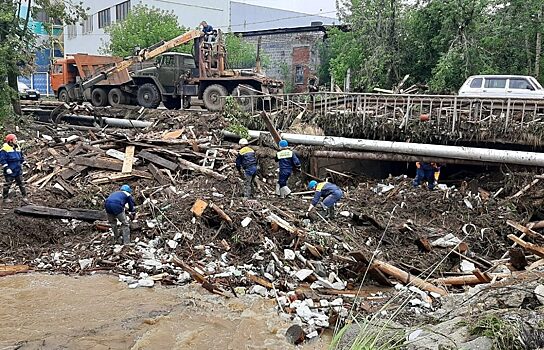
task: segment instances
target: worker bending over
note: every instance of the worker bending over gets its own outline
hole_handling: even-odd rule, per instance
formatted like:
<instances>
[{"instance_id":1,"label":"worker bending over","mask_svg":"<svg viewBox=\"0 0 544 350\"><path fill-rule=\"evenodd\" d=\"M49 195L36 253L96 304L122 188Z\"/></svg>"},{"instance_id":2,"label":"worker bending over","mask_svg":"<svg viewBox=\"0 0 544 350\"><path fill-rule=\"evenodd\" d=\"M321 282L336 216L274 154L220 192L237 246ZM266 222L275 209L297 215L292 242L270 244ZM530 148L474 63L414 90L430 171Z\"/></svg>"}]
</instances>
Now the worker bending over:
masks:
<instances>
[{"instance_id":1,"label":"worker bending over","mask_svg":"<svg viewBox=\"0 0 544 350\"><path fill-rule=\"evenodd\" d=\"M108 220L112 228L114 235L114 243L119 243L120 237L120 232L122 235L122 244L130 244L130 228L129 220L125 214L125 207L128 203L129 214L133 220L134 219L135 213L135 204L132 195L132 190L130 186L125 184L121 186L119 191L113 192L105 201L104 205ZM119 233L117 220L121 222L121 228Z\"/></svg>"},{"instance_id":2,"label":"worker bending over","mask_svg":"<svg viewBox=\"0 0 544 350\"><path fill-rule=\"evenodd\" d=\"M276 161L279 162L279 172L278 183L276 187L276 194L283 198L284 198L292 192L287 185L288 180L293 171L293 168L296 168L300 172L301 164L298 158L294 152L288 148L288 143L286 140L282 140L278 143L280 150L276 155Z\"/></svg>"},{"instance_id":3,"label":"worker bending over","mask_svg":"<svg viewBox=\"0 0 544 350\"><path fill-rule=\"evenodd\" d=\"M243 171L244 181L244 197L251 198L253 194L253 185L257 171L257 158L254 150L248 146L248 140L244 138L239 140L239 144L241 148L238 152L236 160L236 167L240 173Z\"/></svg>"},{"instance_id":4,"label":"worker bending over","mask_svg":"<svg viewBox=\"0 0 544 350\"><path fill-rule=\"evenodd\" d=\"M319 202L322 197L323 199L321 205L326 213L327 217L332 218L334 217L334 205L343 197L343 193L341 189L336 185L332 183L327 182L323 182L319 183L314 180L309 182L308 188L316 191L313 198L306 215L310 213Z\"/></svg>"},{"instance_id":5,"label":"worker bending over","mask_svg":"<svg viewBox=\"0 0 544 350\"><path fill-rule=\"evenodd\" d=\"M5 142L0 151L0 164L2 165L5 182L3 188L3 202L6 203L12 202L9 198L9 191L14 181L19 188L23 197L23 201L27 202L27 194L22 177L23 173L22 166L24 162L24 157L18 146L18 141L16 135L12 134L8 134L5 138Z\"/></svg>"},{"instance_id":6,"label":"worker bending over","mask_svg":"<svg viewBox=\"0 0 544 350\"><path fill-rule=\"evenodd\" d=\"M205 33L204 34L208 35L213 33L213 29L214 30L212 26L206 23L208 22L204 21L203 21L200 23L201 31Z\"/></svg>"},{"instance_id":7,"label":"worker bending over","mask_svg":"<svg viewBox=\"0 0 544 350\"><path fill-rule=\"evenodd\" d=\"M429 190L433 190L435 183L438 179L440 174L440 166L436 163L416 162L416 176L413 182L413 186L415 187L419 186L422 182L427 182Z\"/></svg>"}]
</instances>

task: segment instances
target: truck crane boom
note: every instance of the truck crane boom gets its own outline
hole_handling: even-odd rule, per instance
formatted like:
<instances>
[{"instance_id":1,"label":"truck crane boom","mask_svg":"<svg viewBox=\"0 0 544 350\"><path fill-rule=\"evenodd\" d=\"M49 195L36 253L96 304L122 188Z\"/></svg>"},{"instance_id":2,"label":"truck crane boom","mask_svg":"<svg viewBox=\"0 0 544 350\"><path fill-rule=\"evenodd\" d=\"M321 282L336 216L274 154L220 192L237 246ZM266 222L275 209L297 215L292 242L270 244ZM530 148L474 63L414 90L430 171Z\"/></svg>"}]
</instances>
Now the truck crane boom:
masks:
<instances>
[{"instance_id":1,"label":"truck crane boom","mask_svg":"<svg viewBox=\"0 0 544 350\"><path fill-rule=\"evenodd\" d=\"M199 30L191 30L165 42L163 41L152 46L151 49L143 49L139 51L137 55L126 59L105 70L98 73L94 76L82 82L81 86L83 90L89 88L106 79L111 75L129 68L132 64L154 58L171 49L182 45L191 41L203 35L203 33Z\"/></svg>"}]
</instances>

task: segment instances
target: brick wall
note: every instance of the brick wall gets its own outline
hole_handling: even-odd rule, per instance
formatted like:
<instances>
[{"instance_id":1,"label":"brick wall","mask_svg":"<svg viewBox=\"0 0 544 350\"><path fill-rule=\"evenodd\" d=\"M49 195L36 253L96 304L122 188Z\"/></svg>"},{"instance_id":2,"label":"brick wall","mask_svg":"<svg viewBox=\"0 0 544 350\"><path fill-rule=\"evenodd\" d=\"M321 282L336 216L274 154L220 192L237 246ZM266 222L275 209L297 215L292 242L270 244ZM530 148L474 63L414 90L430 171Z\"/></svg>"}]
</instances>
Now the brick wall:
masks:
<instances>
[{"instance_id":1,"label":"brick wall","mask_svg":"<svg viewBox=\"0 0 544 350\"><path fill-rule=\"evenodd\" d=\"M323 42L324 32L317 28L315 31L305 32L288 32L282 33L260 34L261 38L261 51L268 56L270 61L265 71L266 75L278 79L285 80L284 70L288 72L290 80L296 91L305 91L307 87L308 77L316 73L319 63L319 44ZM259 35L243 36L244 41L257 45ZM295 84L295 73L297 73L297 65L299 72L302 71L302 84Z\"/></svg>"}]
</instances>

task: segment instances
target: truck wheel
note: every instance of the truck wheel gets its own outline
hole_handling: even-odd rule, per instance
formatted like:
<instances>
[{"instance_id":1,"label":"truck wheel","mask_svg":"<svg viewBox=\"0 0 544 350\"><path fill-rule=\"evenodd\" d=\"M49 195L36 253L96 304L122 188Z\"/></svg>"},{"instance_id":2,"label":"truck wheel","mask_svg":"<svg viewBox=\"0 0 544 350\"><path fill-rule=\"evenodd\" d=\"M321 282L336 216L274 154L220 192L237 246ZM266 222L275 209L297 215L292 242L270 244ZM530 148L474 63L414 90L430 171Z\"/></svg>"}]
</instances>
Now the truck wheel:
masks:
<instances>
[{"instance_id":1,"label":"truck wheel","mask_svg":"<svg viewBox=\"0 0 544 350\"><path fill-rule=\"evenodd\" d=\"M253 108L251 108L256 106L255 100L247 96L253 94L250 92L252 91L245 88L241 85L239 85L233 90L232 95L232 96L236 97L234 99L240 108L243 112L251 112Z\"/></svg>"},{"instance_id":2,"label":"truck wheel","mask_svg":"<svg viewBox=\"0 0 544 350\"><path fill-rule=\"evenodd\" d=\"M102 107L107 105L108 104L108 100L106 92L101 88L96 88L92 91L91 96L91 102L93 106L98 107Z\"/></svg>"},{"instance_id":3,"label":"truck wheel","mask_svg":"<svg viewBox=\"0 0 544 350\"><path fill-rule=\"evenodd\" d=\"M139 87L137 94L138 104L141 106L148 108L157 108L161 101L161 97L160 93L158 89L154 84L150 83L146 83Z\"/></svg>"},{"instance_id":4,"label":"truck wheel","mask_svg":"<svg viewBox=\"0 0 544 350\"><path fill-rule=\"evenodd\" d=\"M126 104L126 100L125 95L119 88L113 88L108 94L108 100L110 105L113 106L117 106L122 104Z\"/></svg>"},{"instance_id":5,"label":"truck wheel","mask_svg":"<svg viewBox=\"0 0 544 350\"><path fill-rule=\"evenodd\" d=\"M66 89L61 89L59 92L58 96L58 100L65 103L70 102L70 98Z\"/></svg>"},{"instance_id":6,"label":"truck wheel","mask_svg":"<svg viewBox=\"0 0 544 350\"><path fill-rule=\"evenodd\" d=\"M203 94L203 99L205 107L210 111L214 112L222 110L225 104L225 98L220 98L223 97L228 96L228 92L227 92L226 88L218 84L209 85L205 90Z\"/></svg>"},{"instance_id":7,"label":"truck wheel","mask_svg":"<svg viewBox=\"0 0 544 350\"><path fill-rule=\"evenodd\" d=\"M181 99L179 98L171 98L171 97L164 100L163 99L163 103L166 108L170 110L176 110L181 108Z\"/></svg>"}]
</instances>

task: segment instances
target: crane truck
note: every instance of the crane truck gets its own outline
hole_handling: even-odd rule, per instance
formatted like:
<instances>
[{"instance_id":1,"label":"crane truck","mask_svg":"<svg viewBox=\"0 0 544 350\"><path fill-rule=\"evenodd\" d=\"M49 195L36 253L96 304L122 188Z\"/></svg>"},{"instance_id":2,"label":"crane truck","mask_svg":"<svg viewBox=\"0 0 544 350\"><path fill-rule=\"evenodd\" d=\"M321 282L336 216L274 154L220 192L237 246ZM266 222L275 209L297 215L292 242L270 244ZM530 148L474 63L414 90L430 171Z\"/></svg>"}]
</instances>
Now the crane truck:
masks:
<instances>
[{"instance_id":1,"label":"crane truck","mask_svg":"<svg viewBox=\"0 0 544 350\"><path fill-rule=\"evenodd\" d=\"M140 51L135 55L126 59L116 57L81 54L70 55L65 58L56 60L53 65L51 75L51 84L57 98L65 102L78 101L89 101L95 106L134 104L149 108L157 108L161 102L169 109L189 108L192 96L202 100L204 105L210 111L222 110L227 95L248 95L263 94L263 101L270 100L270 95L281 93L283 89L283 82L268 78L258 71L227 69L227 55L222 32L218 30L206 35L198 30L192 30L165 42L161 42ZM167 51L192 41L194 46L192 55ZM134 70L135 63L146 62L155 58L154 66ZM253 108L253 99L239 99L242 108L247 110Z\"/></svg>"}]
</instances>

